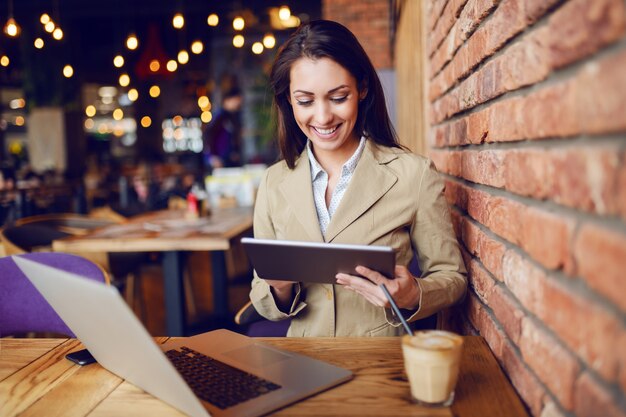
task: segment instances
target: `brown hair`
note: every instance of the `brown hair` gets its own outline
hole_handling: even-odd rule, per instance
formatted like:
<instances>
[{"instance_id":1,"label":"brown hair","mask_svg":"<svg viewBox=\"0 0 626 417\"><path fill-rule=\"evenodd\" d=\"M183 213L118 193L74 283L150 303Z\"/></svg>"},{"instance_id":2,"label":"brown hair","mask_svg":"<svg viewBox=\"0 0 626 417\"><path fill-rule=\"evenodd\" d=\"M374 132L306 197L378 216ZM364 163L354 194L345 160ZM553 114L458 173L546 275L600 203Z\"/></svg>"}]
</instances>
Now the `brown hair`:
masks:
<instances>
[{"instance_id":1,"label":"brown hair","mask_svg":"<svg viewBox=\"0 0 626 417\"><path fill-rule=\"evenodd\" d=\"M293 63L303 57L312 59L327 58L331 59L343 67L356 79L359 90L367 89L367 95L359 104L357 121L354 128L357 136L365 135L376 143L390 147L401 147L388 115L383 90L378 76L369 58L357 39L346 27L333 21L317 20L301 26L280 48L272 66L270 81L274 94L274 110L277 117L277 132L279 149L289 168L293 169L296 160L305 147L307 139L297 124L289 101L290 73Z\"/></svg>"}]
</instances>

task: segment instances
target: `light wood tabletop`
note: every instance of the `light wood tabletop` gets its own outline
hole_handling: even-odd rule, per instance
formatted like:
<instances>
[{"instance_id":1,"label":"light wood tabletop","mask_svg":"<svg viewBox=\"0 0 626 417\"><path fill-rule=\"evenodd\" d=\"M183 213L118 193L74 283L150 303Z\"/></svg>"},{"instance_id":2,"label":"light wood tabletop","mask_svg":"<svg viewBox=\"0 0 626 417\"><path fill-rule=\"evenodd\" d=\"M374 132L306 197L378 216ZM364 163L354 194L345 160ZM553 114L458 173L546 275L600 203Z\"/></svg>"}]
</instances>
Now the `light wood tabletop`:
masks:
<instances>
[{"instance_id":1,"label":"light wood tabletop","mask_svg":"<svg viewBox=\"0 0 626 417\"><path fill-rule=\"evenodd\" d=\"M410 402L409 386L404 371L399 338L265 338L259 340L280 348L304 354L351 370L356 375L351 381L279 410L271 415L282 416L480 416L528 416L527 412L481 336L466 336L459 380L454 404L449 408L424 408ZM0 415L4 417L21 416L138 416L182 416L180 412L131 384L112 374L97 364L80 367L65 359L65 354L83 348L76 339L0 339ZM168 338L156 338L158 343L164 343Z\"/></svg>"},{"instance_id":2,"label":"light wood tabletop","mask_svg":"<svg viewBox=\"0 0 626 417\"><path fill-rule=\"evenodd\" d=\"M202 251L225 250L229 249L231 239L252 227L252 207L247 207L215 210L209 217L187 218L185 210L167 210L152 212L136 216L121 224L114 224L99 228L80 236L73 236L54 241L52 246L55 251L64 252L134 252L169 251Z\"/></svg>"},{"instance_id":3,"label":"light wood tabletop","mask_svg":"<svg viewBox=\"0 0 626 417\"><path fill-rule=\"evenodd\" d=\"M189 218L184 210L167 210L152 212L136 216L121 224L114 224L99 228L80 236L73 236L53 241L53 251L81 254L88 252L103 252L107 253L126 252L162 252L167 336L183 336L189 334L185 305L185 295L183 289L183 278L187 251L203 251L210 252L212 272L213 300L214 308L211 327L222 327L227 323L232 321L228 304L228 280L225 257L225 251L231 247L234 239L252 229L253 211L251 206L215 210L209 217Z\"/></svg>"}]
</instances>

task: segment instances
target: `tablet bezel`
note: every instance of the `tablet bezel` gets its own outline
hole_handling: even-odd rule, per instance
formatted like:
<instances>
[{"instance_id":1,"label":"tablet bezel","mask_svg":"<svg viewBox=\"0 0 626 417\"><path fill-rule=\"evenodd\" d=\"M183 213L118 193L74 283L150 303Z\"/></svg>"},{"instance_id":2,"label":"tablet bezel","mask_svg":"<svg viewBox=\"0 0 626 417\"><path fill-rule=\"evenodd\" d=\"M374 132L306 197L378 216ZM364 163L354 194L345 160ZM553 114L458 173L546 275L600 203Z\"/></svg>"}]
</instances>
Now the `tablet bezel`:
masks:
<instances>
[{"instance_id":1,"label":"tablet bezel","mask_svg":"<svg viewBox=\"0 0 626 417\"><path fill-rule=\"evenodd\" d=\"M336 274L340 272L360 276L355 270L356 266L361 265L377 271L381 273L390 279L394 279L395 259L395 252L391 247L381 246L311 242L282 240L261 239L244 237L241 242L258 276L265 279L332 284L336 283Z\"/></svg>"}]
</instances>

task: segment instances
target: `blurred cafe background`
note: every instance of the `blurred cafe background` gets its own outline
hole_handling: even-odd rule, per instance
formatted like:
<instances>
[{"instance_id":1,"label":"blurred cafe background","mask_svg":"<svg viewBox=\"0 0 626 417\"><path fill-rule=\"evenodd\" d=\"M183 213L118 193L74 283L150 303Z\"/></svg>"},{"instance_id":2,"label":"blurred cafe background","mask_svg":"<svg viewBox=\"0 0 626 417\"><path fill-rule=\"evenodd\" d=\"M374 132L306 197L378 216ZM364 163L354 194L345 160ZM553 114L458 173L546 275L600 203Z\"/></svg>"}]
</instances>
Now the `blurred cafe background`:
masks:
<instances>
[{"instance_id":1,"label":"blurred cafe background","mask_svg":"<svg viewBox=\"0 0 626 417\"><path fill-rule=\"evenodd\" d=\"M167 210L184 214L192 206L200 229L212 209L244 207L250 214L256 186L265 167L277 160L270 109L272 98L267 76L278 46L302 23L321 18L321 1L97 0L0 0L0 234L2 255L51 250L55 239L80 235L106 225L124 223L135 216ZM166 333L163 280L164 252L90 252L80 253L103 266L139 317L154 335ZM247 259L233 238L234 246L226 254L232 314L227 323L207 320L214 309L211 257L206 252L184 252L185 321L207 327L231 325L236 310L247 302L251 272Z\"/></svg>"},{"instance_id":2,"label":"blurred cafe background","mask_svg":"<svg viewBox=\"0 0 626 417\"><path fill-rule=\"evenodd\" d=\"M201 185L214 168L272 163L276 158L270 122L271 95L267 83L268 71L277 47L300 23L321 17L321 1L275 2L258 0L218 1L187 0L165 1L0 0L0 15L3 27L0 36L0 223L35 214L71 211L85 213L96 207L111 207L124 216L166 207L170 196L185 197L193 185ZM219 156L208 154L209 135L226 135L235 144L230 151L236 159L219 160ZM224 107L234 95L239 100L230 110Z\"/></svg>"}]
</instances>

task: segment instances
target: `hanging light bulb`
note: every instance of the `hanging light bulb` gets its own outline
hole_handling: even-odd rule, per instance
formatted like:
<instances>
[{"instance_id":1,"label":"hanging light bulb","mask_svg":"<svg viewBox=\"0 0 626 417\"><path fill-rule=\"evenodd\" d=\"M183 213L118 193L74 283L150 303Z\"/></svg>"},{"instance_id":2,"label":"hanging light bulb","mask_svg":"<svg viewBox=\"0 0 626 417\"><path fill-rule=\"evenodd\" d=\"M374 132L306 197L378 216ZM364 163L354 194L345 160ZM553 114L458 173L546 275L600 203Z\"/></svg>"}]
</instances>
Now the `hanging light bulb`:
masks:
<instances>
[{"instance_id":1,"label":"hanging light bulb","mask_svg":"<svg viewBox=\"0 0 626 417\"><path fill-rule=\"evenodd\" d=\"M263 44L265 48L270 49L274 47L276 43L276 40L273 34L266 34L263 39Z\"/></svg>"},{"instance_id":2,"label":"hanging light bulb","mask_svg":"<svg viewBox=\"0 0 626 417\"><path fill-rule=\"evenodd\" d=\"M10 60L8 56L6 55L4 55L0 57L0 65L4 67L6 67L10 64Z\"/></svg>"},{"instance_id":3,"label":"hanging light bulb","mask_svg":"<svg viewBox=\"0 0 626 417\"><path fill-rule=\"evenodd\" d=\"M149 95L153 98L158 98L161 92L160 87L156 85L152 85L149 90Z\"/></svg>"},{"instance_id":4,"label":"hanging light bulb","mask_svg":"<svg viewBox=\"0 0 626 417\"><path fill-rule=\"evenodd\" d=\"M279 9L279 19L284 21L289 20L289 19L291 16L291 12L288 6L281 6Z\"/></svg>"},{"instance_id":5,"label":"hanging light bulb","mask_svg":"<svg viewBox=\"0 0 626 417\"><path fill-rule=\"evenodd\" d=\"M178 62L182 65L188 63L189 59L189 55L187 51L185 50L181 50L178 54Z\"/></svg>"},{"instance_id":6,"label":"hanging light bulb","mask_svg":"<svg viewBox=\"0 0 626 417\"><path fill-rule=\"evenodd\" d=\"M130 83L130 78L128 74L121 74L119 78L119 84L123 87L125 87L129 85Z\"/></svg>"},{"instance_id":7,"label":"hanging light bulb","mask_svg":"<svg viewBox=\"0 0 626 417\"><path fill-rule=\"evenodd\" d=\"M7 21L6 25L4 27L4 33L9 36L12 37L16 37L20 34L21 30L20 26L17 23L13 17L10 17Z\"/></svg>"},{"instance_id":8,"label":"hanging light bulb","mask_svg":"<svg viewBox=\"0 0 626 417\"><path fill-rule=\"evenodd\" d=\"M63 69L63 74L66 78L70 78L73 76L74 72L73 67L70 65L65 65Z\"/></svg>"},{"instance_id":9,"label":"hanging light bulb","mask_svg":"<svg viewBox=\"0 0 626 417\"><path fill-rule=\"evenodd\" d=\"M119 68L123 66L124 64L124 60L123 56L119 55L118 55L114 57L113 63L115 67Z\"/></svg>"},{"instance_id":10,"label":"hanging light bulb","mask_svg":"<svg viewBox=\"0 0 626 417\"><path fill-rule=\"evenodd\" d=\"M56 27L53 32L52 34L54 39L59 40L61 40L63 37L63 32L61 28L60 27Z\"/></svg>"},{"instance_id":11,"label":"hanging light bulb","mask_svg":"<svg viewBox=\"0 0 626 417\"><path fill-rule=\"evenodd\" d=\"M198 54L202 53L204 47L202 42L199 40L197 40L193 42L191 46L191 50L194 54Z\"/></svg>"},{"instance_id":12,"label":"hanging light bulb","mask_svg":"<svg viewBox=\"0 0 626 417\"><path fill-rule=\"evenodd\" d=\"M180 13L176 13L178 14L175 14L172 20L172 24L174 28L178 29L182 29L184 27L184 23L185 23L183 15Z\"/></svg>"},{"instance_id":13,"label":"hanging light bulb","mask_svg":"<svg viewBox=\"0 0 626 417\"><path fill-rule=\"evenodd\" d=\"M128 91L127 95L130 101L133 102L137 100L139 95L138 92L138 90L134 88L133 88Z\"/></svg>"},{"instance_id":14,"label":"hanging light bulb","mask_svg":"<svg viewBox=\"0 0 626 417\"><path fill-rule=\"evenodd\" d=\"M45 44L42 38L36 38L34 42L34 46L38 49L42 49L43 48Z\"/></svg>"},{"instance_id":15,"label":"hanging light bulb","mask_svg":"<svg viewBox=\"0 0 626 417\"><path fill-rule=\"evenodd\" d=\"M138 45L138 41L137 36L133 33L131 33L128 37L126 41L126 45L128 49L133 50L137 49Z\"/></svg>"},{"instance_id":16,"label":"hanging light bulb","mask_svg":"<svg viewBox=\"0 0 626 417\"><path fill-rule=\"evenodd\" d=\"M239 31L244 29L245 25L245 22L243 18L239 16L233 20L233 27L234 29Z\"/></svg>"},{"instance_id":17,"label":"hanging light bulb","mask_svg":"<svg viewBox=\"0 0 626 417\"><path fill-rule=\"evenodd\" d=\"M261 54L263 52L264 48L263 44L260 42L254 42L251 48L253 53L259 55L257 54Z\"/></svg>"},{"instance_id":18,"label":"hanging light bulb","mask_svg":"<svg viewBox=\"0 0 626 417\"><path fill-rule=\"evenodd\" d=\"M156 72L159 71L160 67L161 66L159 61L155 59L152 59L149 64L149 68L152 72Z\"/></svg>"},{"instance_id":19,"label":"hanging light bulb","mask_svg":"<svg viewBox=\"0 0 626 417\"><path fill-rule=\"evenodd\" d=\"M167 70L170 72L174 72L178 68L178 64L176 60L169 60L166 65Z\"/></svg>"},{"instance_id":20,"label":"hanging light bulb","mask_svg":"<svg viewBox=\"0 0 626 417\"><path fill-rule=\"evenodd\" d=\"M218 15L213 13L214 14L210 14L207 19L207 23L208 25L213 27L217 26L219 22L219 18Z\"/></svg>"},{"instance_id":21,"label":"hanging light bulb","mask_svg":"<svg viewBox=\"0 0 626 417\"><path fill-rule=\"evenodd\" d=\"M55 23L51 20L44 25L45 32L52 33L56 27Z\"/></svg>"},{"instance_id":22,"label":"hanging light bulb","mask_svg":"<svg viewBox=\"0 0 626 417\"><path fill-rule=\"evenodd\" d=\"M50 16L46 13L44 13L40 16L40 20L41 24L45 25L46 24L51 20Z\"/></svg>"},{"instance_id":23,"label":"hanging light bulb","mask_svg":"<svg viewBox=\"0 0 626 417\"><path fill-rule=\"evenodd\" d=\"M233 37L233 46L235 46L237 48L241 48L244 44L245 40L243 36L238 34Z\"/></svg>"}]
</instances>

